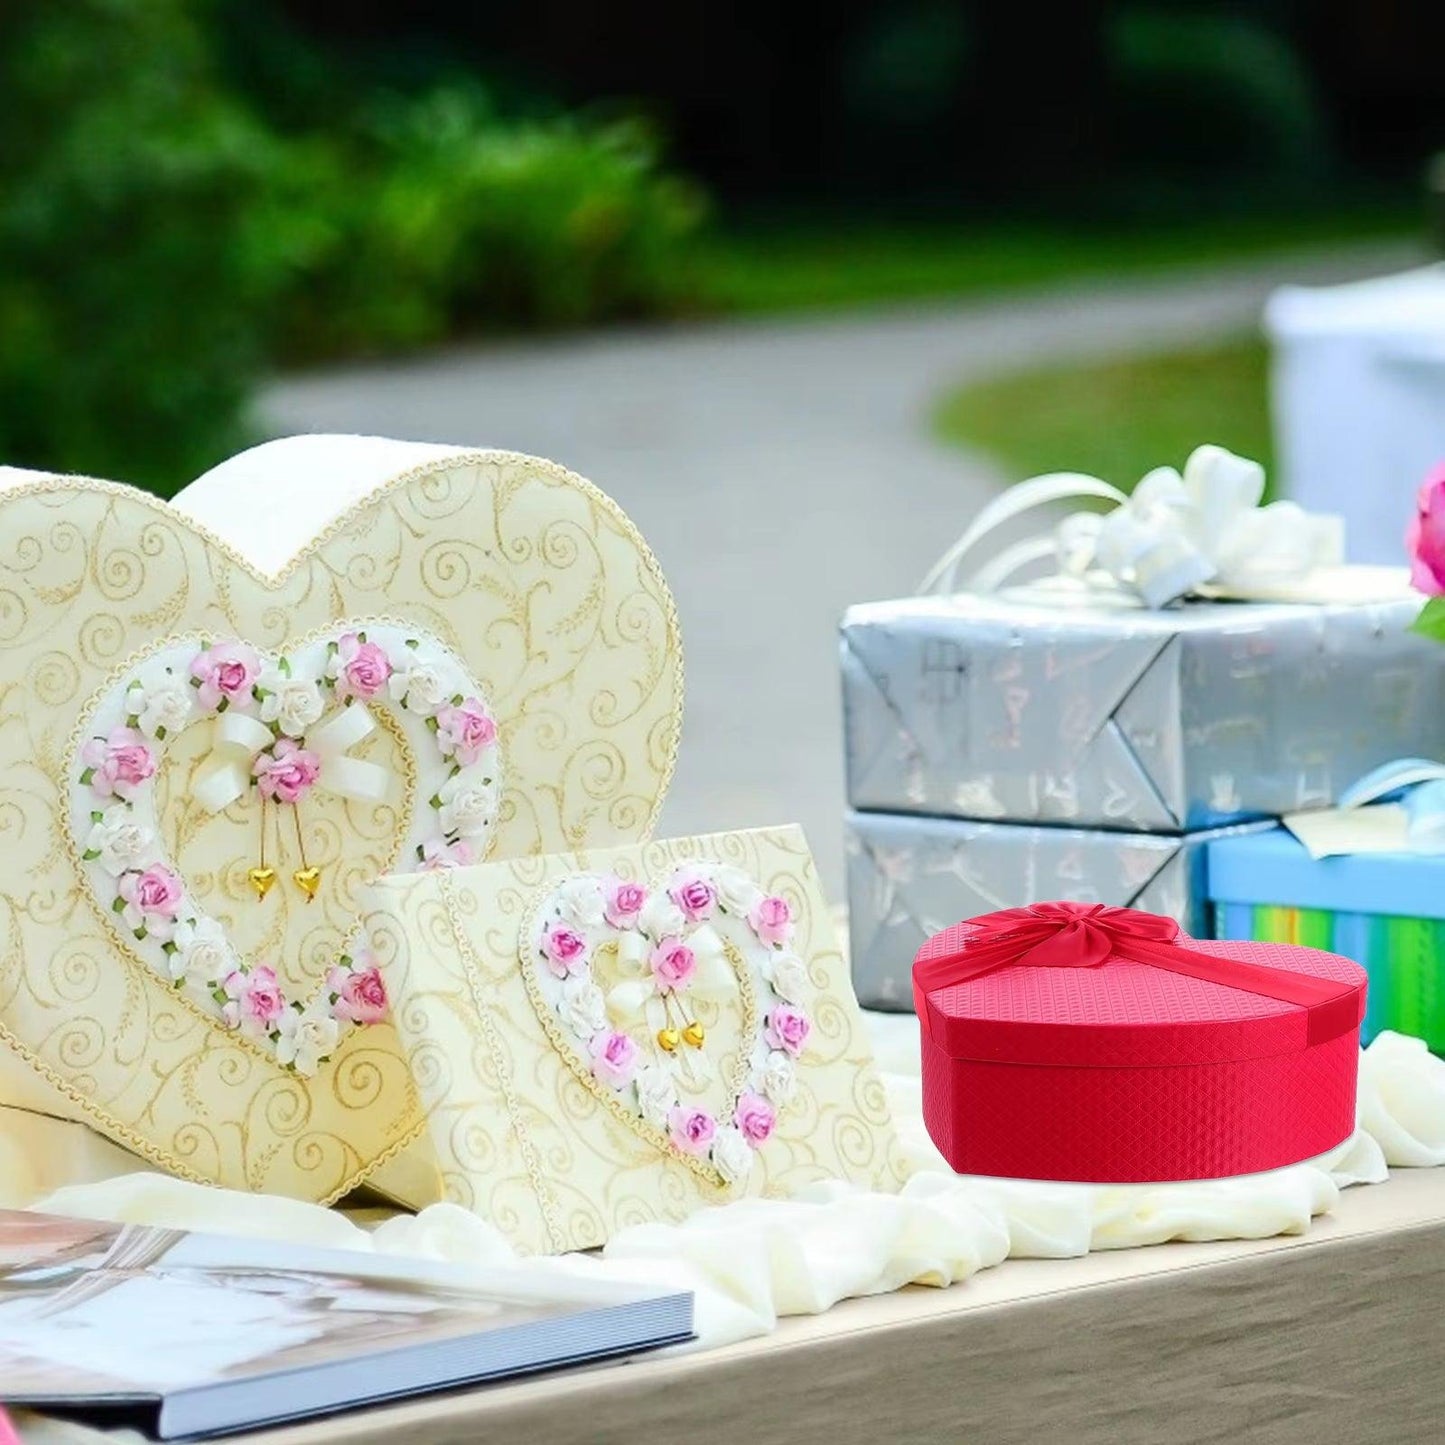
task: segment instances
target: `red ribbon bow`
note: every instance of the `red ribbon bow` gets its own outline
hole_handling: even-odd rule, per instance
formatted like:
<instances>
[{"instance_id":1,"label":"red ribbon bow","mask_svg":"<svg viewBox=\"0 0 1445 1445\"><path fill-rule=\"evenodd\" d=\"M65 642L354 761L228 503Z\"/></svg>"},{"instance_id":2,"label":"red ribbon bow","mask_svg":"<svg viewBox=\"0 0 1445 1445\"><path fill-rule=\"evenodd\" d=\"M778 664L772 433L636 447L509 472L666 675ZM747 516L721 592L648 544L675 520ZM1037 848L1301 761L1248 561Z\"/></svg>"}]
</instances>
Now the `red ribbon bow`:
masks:
<instances>
[{"instance_id":1,"label":"red ribbon bow","mask_svg":"<svg viewBox=\"0 0 1445 1445\"><path fill-rule=\"evenodd\" d=\"M1101 967L1111 959L1130 961L1296 1005L1306 1010L1309 1045L1333 1039L1358 1023L1359 1003L1356 985L1205 953L1182 946L1187 940L1173 919L1127 908L1064 902L1048 902L983 915L933 937L919 954L913 969L915 1007L925 1033L930 1033L928 994L1010 967Z\"/></svg>"}]
</instances>

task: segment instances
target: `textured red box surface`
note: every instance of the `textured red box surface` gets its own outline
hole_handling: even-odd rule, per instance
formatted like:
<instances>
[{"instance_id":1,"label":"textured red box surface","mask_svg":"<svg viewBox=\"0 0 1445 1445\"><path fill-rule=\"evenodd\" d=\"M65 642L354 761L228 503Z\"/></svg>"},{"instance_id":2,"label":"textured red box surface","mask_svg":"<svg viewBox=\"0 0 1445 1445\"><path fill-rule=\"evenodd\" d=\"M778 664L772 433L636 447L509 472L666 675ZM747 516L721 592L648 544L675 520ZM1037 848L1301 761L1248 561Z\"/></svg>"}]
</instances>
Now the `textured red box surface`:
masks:
<instances>
[{"instance_id":1,"label":"textured red box surface","mask_svg":"<svg viewBox=\"0 0 1445 1445\"><path fill-rule=\"evenodd\" d=\"M1210 961L1295 975L1302 988L1321 980L1339 995L1313 1017L1299 1004L1120 956L1105 943L1103 961L1087 967L1063 963L1002 965L978 977L920 991L924 1117L932 1138L953 1168L963 1173L1088 1182L1143 1182L1221 1177L1282 1167L1324 1153L1354 1130L1359 1026L1365 1004L1365 972L1349 959L1304 947L1246 942L1205 942L1178 935L1172 942L1206 970ZM915 960L915 978L938 977L940 962L967 961L975 920L935 934Z\"/></svg>"}]
</instances>

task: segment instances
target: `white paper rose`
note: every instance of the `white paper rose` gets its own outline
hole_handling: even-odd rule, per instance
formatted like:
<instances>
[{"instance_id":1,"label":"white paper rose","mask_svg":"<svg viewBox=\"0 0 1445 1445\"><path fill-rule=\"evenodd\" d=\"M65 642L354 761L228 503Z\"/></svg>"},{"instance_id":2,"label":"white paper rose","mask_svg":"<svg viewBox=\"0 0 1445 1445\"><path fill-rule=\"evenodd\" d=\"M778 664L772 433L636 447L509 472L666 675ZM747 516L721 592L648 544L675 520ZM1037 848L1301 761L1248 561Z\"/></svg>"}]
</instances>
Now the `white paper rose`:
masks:
<instances>
[{"instance_id":1,"label":"white paper rose","mask_svg":"<svg viewBox=\"0 0 1445 1445\"><path fill-rule=\"evenodd\" d=\"M587 876L573 876L560 886L555 895L561 919L575 929L584 930L598 927L604 922L605 900L600 880Z\"/></svg>"},{"instance_id":2,"label":"white paper rose","mask_svg":"<svg viewBox=\"0 0 1445 1445\"><path fill-rule=\"evenodd\" d=\"M325 705L319 684L315 680L286 675L277 668L267 668L259 678L256 686L266 694L262 699L260 713L262 721L277 724L284 735L298 739L321 718Z\"/></svg>"},{"instance_id":3,"label":"white paper rose","mask_svg":"<svg viewBox=\"0 0 1445 1445\"><path fill-rule=\"evenodd\" d=\"M663 889L657 889L651 893L639 915L639 927L655 941L668 937L679 937L685 932L687 925L685 915Z\"/></svg>"},{"instance_id":4,"label":"white paper rose","mask_svg":"<svg viewBox=\"0 0 1445 1445\"><path fill-rule=\"evenodd\" d=\"M495 782L483 782L484 775L477 769L469 769L454 775L440 789L439 824L444 835L455 834L463 838L471 838L486 833L497 815L497 790Z\"/></svg>"},{"instance_id":5,"label":"white paper rose","mask_svg":"<svg viewBox=\"0 0 1445 1445\"><path fill-rule=\"evenodd\" d=\"M762 1089L766 1098L776 1106L784 1106L792 1100L796 1092L796 1071L792 1060L782 1050L774 1050L769 1053L762 1075Z\"/></svg>"},{"instance_id":6,"label":"white paper rose","mask_svg":"<svg viewBox=\"0 0 1445 1445\"><path fill-rule=\"evenodd\" d=\"M392 672L388 685L391 697L412 713L426 717L432 716L446 704L452 691L441 668L434 663L418 659L409 668Z\"/></svg>"},{"instance_id":7,"label":"white paper rose","mask_svg":"<svg viewBox=\"0 0 1445 1445\"><path fill-rule=\"evenodd\" d=\"M94 823L86 839L84 852L87 858L115 879L129 870L143 868L154 859L155 836L152 829L135 821L131 809L126 804L115 804L105 810L100 820Z\"/></svg>"},{"instance_id":8,"label":"white paper rose","mask_svg":"<svg viewBox=\"0 0 1445 1445\"><path fill-rule=\"evenodd\" d=\"M275 1045L277 1059L283 1066L290 1065L300 1074L309 1076L316 1073L321 1063L337 1046L340 1030L337 1020L327 1015L288 1010L277 1019L278 1036Z\"/></svg>"},{"instance_id":9,"label":"white paper rose","mask_svg":"<svg viewBox=\"0 0 1445 1445\"><path fill-rule=\"evenodd\" d=\"M718 1172L726 1182L733 1183L746 1176L752 1166L754 1153L739 1129L733 1126L726 1126L718 1130L712 1145L711 1160Z\"/></svg>"},{"instance_id":10,"label":"white paper rose","mask_svg":"<svg viewBox=\"0 0 1445 1445\"><path fill-rule=\"evenodd\" d=\"M167 955L172 979L186 979L199 984L209 984L225 978L236 966L235 956L227 941L224 929L216 919L203 918L178 920L171 940L175 946Z\"/></svg>"},{"instance_id":11,"label":"white paper rose","mask_svg":"<svg viewBox=\"0 0 1445 1445\"><path fill-rule=\"evenodd\" d=\"M677 1103L677 1092L674 1080L669 1072L658 1066L648 1066L638 1071L635 1081L639 1110L644 1120L656 1128L667 1129L670 1112Z\"/></svg>"},{"instance_id":12,"label":"white paper rose","mask_svg":"<svg viewBox=\"0 0 1445 1445\"><path fill-rule=\"evenodd\" d=\"M578 1038L588 1040L608 1026L605 997L600 989L584 975L573 975L563 983L559 1014L565 1026Z\"/></svg>"},{"instance_id":13,"label":"white paper rose","mask_svg":"<svg viewBox=\"0 0 1445 1445\"><path fill-rule=\"evenodd\" d=\"M764 895L762 888L741 869L726 865L717 868L713 873L712 880L722 907L729 912L745 918L751 909Z\"/></svg>"},{"instance_id":14,"label":"white paper rose","mask_svg":"<svg viewBox=\"0 0 1445 1445\"><path fill-rule=\"evenodd\" d=\"M134 684L127 693L125 707L128 715L137 719L136 725L147 737L165 739L181 731L189 722L194 714L193 690L173 674L168 673L148 685Z\"/></svg>"},{"instance_id":15,"label":"white paper rose","mask_svg":"<svg viewBox=\"0 0 1445 1445\"><path fill-rule=\"evenodd\" d=\"M803 1002L809 988L809 978L805 964L796 955L785 952L771 953L764 962L764 970L775 993L786 1002L796 1005Z\"/></svg>"}]
</instances>

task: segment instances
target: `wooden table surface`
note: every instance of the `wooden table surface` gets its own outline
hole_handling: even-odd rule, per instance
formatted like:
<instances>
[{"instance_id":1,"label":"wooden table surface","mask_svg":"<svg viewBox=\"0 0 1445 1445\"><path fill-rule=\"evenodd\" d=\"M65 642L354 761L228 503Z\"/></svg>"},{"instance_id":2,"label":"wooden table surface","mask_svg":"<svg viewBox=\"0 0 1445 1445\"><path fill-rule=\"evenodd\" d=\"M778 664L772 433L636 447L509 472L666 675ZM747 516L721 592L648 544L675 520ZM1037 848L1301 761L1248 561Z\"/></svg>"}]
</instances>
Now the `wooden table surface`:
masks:
<instances>
[{"instance_id":1,"label":"wooden table surface","mask_svg":"<svg viewBox=\"0 0 1445 1445\"><path fill-rule=\"evenodd\" d=\"M656 1355L391 1406L242 1437L250 1445L337 1445L590 1442L735 1441L742 1445L819 1440L834 1445L907 1439L1037 1445L1053 1437L1072 1445L1226 1441L1233 1445L1352 1445L1445 1440L1445 1171L1397 1171L1387 1184L1346 1190L1336 1211L1301 1237L1135 1249L1063 1261L1013 1260L946 1291L918 1288L842 1304L822 1316L786 1319L771 1336L709 1351Z\"/></svg>"}]
</instances>

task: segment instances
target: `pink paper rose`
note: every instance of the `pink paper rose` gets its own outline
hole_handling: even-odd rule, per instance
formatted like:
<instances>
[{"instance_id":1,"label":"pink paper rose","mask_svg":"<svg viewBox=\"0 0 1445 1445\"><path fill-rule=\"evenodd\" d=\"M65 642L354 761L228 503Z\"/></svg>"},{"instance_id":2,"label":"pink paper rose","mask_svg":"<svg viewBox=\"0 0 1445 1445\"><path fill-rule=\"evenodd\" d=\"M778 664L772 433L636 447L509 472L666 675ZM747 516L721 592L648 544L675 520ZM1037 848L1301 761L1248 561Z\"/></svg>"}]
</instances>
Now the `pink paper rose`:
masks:
<instances>
[{"instance_id":1,"label":"pink paper rose","mask_svg":"<svg viewBox=\"0 0 1445 1445\"><path fill-rule=\"evenodd\" d=\"M738 1100L735 1112L735 1123L747 1142L754 1148L760 1147L772 1135L776 1122L776 1114L772 1105L765 1097L745 1091Z\"/></svg>"},{"instance_id":2,"label":"pink paper rose","mask_svg":"<svg viewBox=\"0 0 1445 1445\"><path fill-rule=\"evenodd\" d=\"M420 871L434 871L469 865L476 861L474 850L465 838L449 843L444 839L430 838L421 847Z\"/></svg>"},{"instance_id":3,"label":"pink paper rose","mask_svg":"<svg viewBox=\"0 0 1445 1445\"><path fill-rule=\"evenodd\" d=\"M222 1017L227 1026L255 1036L268 1034L286 1007L274 969L264 965L258 965L247 971L236 970L229 974L221 984L228 1001L222 1006Z\"/></svg>"},{"instance_id":4,"label":"pink paper rose","mask_svg":"<svg viewBox=\"0 0 1445 1445\"><path fill-rule=\"evenodd\" d=\"M647 899L647 894L644 886L613 877L605 885L605 900L604 915L608 923L616 928L628 928L634 926Z\"/></svg>"},{"instance_id":5,"label":"pink paper rose","mask_svg":"<svg viewBox=\"0 0 1445 1445\"><path fill-rule=\"evenodd\" d=\"M602 1031L594 1035L588 1045L593 1074L602 1082L613 1088L621 1088L631 1082L637 1069L639 1051L633 1039L627 1033Z\"/></svg>"},{"instance_id":6,"label":"pink paper rose","mask_svg":"<svg viewBox=\"0 0 1445 1445\"><path fill-rule=\"evenodd\" d=\"M339 638L336 662L336 694L343 700L355 697L367 700L375 698L386 688L393 671L392 665L385 651L376 642L361 641L357 634L349 633Z\"/></svg>"},{"instance_id":7,"label":"pink paper rose","mask_svg":"<svg viewBox=\"0 0 1445 1445\"><path fill-rule=\"evenodd\" d=\"M497 735L496 724L478 699L470 698L457 705L447 705L436 713L438 746L444 756L453 757L462 767L470 766L479 760L483 752L495 742Z\"/></svg>"},{"instance_id":8,"label":"pink paper rose","mask_svg":"<svg viewBox=\"0 0 1445 1445\"><path fill-rule=\"evenodd\" d=\"M768 1017L765 1036L770 1047L781 1050L794 1057L801 1053L811 1030L809 1019L799 1010L787 1004L779 1004Z\"/></svg>"},{"instance_id":9,"label":"pink paper rose","mask_svg":"<svg viewBox=\"0 0 1445 1445\"><path fill-rule=\"evenodd\" d=\"M1416 514L1409 524L1406 534L1406 544L1411 560L1411 583L1418 590L1429 596L1445 595L1445 464L1432 472L1418 490L1416 502Z\"/></svg>"},{"instance_id":10,"label":"pink paper rose","mask_svg":"<svg viewBox=\"0 0 1445 1445\"><path fill-rule=\"evenodd\" d=\"M711 917L717 902L717 894L714 885L700 873L693 869L677 874L669 886L668 894L689 922L699 922Z\"/></svg>"},{"instance_id":11,"label":"pink paper rose","mask_svg":"<svg viewBox=\"0 0 1445 1445\"><path fill-rule=\"evenodd\" d=\"M198 654L191 664L190 675L199 680L198 699L202 707L210 711L216 710L224 699L229 705L249 701L252 686L261 673L261 661L257 652L244 644L231 642L216 644Z\"/></svg>"},{"instance_id":12,"label":"pink paper rose","mask_svg":"<svg viewBox=\"0 0 1445 1445\"><path fill-rule=\"evenodd\" d=\"M157 863L142 871L124 873L118 881L117 890L124 905L121 917L134 932L143 929L150 933L165 937L171 932L183 895L181 880L174 871Z\"/></svg>"},{"instance_id":13,"label":"pink paper rose","mask_svg":"<svg viewBox=\"0 0 1445 1445\"><path fill-rule=\"evenodd\" d=\"M127 727L116 727L104 738L92 738L81 749L81 759L92 775L88 786L97 797L108 797L114 794L128 798L135 787L154 776L156 766L153 753L139 732Z\"/></svg>"},{"instance_id":14,"label":"pink paper rose","mask_svg":"<svg viewBox=\"0 0 1445 1445\"><path fill-rule=\"evenodd\" d=\"M321 761L318 755L304 748L291 738L280 738L270 753L260 753L253 765L253 772L263 797L287 803L297 803L308 794L320 775Z\"/></svg>"},{"instance_id":15,"label":"pink paper rose","mask_svg":"<svg viewBox=\"0 0 1445 1445\"><path fill-rule=\"evenodd\" d=\"M649 960L650 968L659 992L667 993L686 988L696 971L696 958L693 950L676 937L669 937L661 940L652 951Z\"/></svg>"},{"instance_id":16,"label":"pink paper rose","mask_svg":"<svg viewBox=\"0 0 1445 1445\"><path fill-rule=\"evenodd\" d=\"M668 1117L670 1141L680 1150L693 1155L703 1155L707 1153L717 1132L714 1117L705 1110L678 1105L671 1110Z\"/></svg>"},{"instance_id":17,"label":"pink paper rose","mask_svg":"<svg viewBox=\"0 0 1445 1445\"><path fill-rule=\"evenodd\" d=\"M585 939L573 929L561 924L556 924L549 928L543 936L542 949L551 971L559 978L565 978L580 969L586 960L587 946Z\"/></svg>"},{"instance_id":18,"label":"pink paper rose","mask_svg":"<svg viewBox=\"0 0 1445 1445\"><path fill-rule=\"evenodd\" d=\"M388 1000L384 982L376 964L356 960L361 966L350 969L335 967L328 973L327 984L328 992L335 994L337 998L331 1007L334 1018L359 1024L373 1024L381 1021L387 1016Z\"/></svg>"},{"instance_id":19,"label":"pink paper rose","mask_svg":"<svg viewBox=\"0 0 1445 1445\"><path fill-rule=\"evenodd\" d=\"M780 947L788 942L793 932L793 916L791 907L785 899L775 896L766 896L757 901L748 912L749 924L762 942L774 947Z\"/></svg>"}]
</instances>

